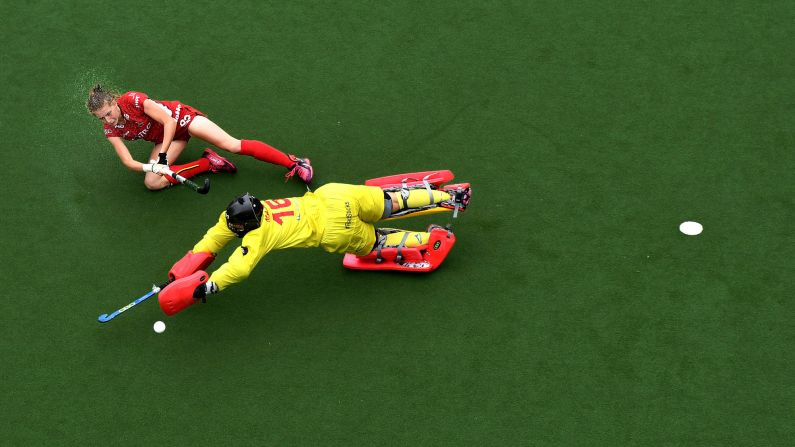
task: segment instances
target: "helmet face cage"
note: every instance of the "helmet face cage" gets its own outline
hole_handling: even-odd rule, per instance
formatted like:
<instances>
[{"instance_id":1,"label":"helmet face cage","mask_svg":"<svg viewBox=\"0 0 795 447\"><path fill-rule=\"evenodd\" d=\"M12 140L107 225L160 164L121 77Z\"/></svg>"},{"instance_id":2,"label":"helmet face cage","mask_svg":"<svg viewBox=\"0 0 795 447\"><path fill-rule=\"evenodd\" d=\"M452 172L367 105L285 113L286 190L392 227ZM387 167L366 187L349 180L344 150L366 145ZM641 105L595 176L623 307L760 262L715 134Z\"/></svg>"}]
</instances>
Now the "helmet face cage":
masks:
<instances>
[{"instance_id":1,"label":"helmet face cage","mask_svg":"<svg viewBox=\"0 0 795 447\"><path fill-rule=\"evenodd\" d=\"M242 238L245 234L259 227L263 210L262 202L251 194L247 193L233 200L228 206L225 215L228 228L238 236Z\"/></svg>"}]
</instances>

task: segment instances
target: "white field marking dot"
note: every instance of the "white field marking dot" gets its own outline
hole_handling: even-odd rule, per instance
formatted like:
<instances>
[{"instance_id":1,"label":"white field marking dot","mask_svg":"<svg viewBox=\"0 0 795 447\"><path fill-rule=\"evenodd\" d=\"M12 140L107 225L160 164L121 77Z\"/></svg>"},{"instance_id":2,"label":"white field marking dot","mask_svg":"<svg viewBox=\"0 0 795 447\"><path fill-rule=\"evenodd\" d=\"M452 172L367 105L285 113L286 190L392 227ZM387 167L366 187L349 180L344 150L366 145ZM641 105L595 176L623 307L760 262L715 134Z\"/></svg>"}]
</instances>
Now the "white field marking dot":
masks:
<instances>
[{"instance_id":1,"label":"white field marking dot","mask_svg":"<svg viewBox=\"0 0 795 447\"><path fill-rule=\"evenodd\" d=\"M703 231L703 227L700 223L692 221L687 221L680 224L679 229L683 234L692 236L699 235Z\"/></svg>"}]
</instances>

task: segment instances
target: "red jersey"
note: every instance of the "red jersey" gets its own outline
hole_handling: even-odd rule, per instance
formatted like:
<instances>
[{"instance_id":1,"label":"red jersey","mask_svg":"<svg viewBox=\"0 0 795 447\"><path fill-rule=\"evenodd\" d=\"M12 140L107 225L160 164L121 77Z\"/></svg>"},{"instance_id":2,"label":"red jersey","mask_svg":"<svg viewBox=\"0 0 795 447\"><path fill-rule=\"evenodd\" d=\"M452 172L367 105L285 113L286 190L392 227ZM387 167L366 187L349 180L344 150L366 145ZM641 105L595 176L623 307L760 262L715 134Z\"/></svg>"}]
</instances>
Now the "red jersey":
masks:
<instances>
[{"instance_id":1,"label":"red jersey","mask_svg":"<svg viewBox=\"0 0 795 447\"><path fill-rule=\"evenodd\" d=\"M124 120L123 124L110 125L105 123L103 127L106 137L120 137L126 140L142 139L156 143L162 143L163 139L164 126L144 113L144 101L149 98L145 93L131 91L123 94L118 98L117 103L120 108ZM152 100L177 122L177 128L175 133L174 140L187 140L191 137L188 131L188 127L194 116L204 116L204 114L193 108L178 101L164 101Z\"/></svg>"}]
</instances>

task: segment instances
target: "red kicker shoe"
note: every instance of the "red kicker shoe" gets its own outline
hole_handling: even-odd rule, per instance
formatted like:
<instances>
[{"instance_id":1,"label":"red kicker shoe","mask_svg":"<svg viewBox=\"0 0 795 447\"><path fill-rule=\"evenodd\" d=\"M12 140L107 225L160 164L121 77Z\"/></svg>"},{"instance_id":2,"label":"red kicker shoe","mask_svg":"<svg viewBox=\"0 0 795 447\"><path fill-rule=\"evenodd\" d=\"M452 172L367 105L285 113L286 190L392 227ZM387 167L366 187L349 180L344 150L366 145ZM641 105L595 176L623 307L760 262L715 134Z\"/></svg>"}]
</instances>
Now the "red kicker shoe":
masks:
<instances>
[{"instance_id":1,"label":"red kicker shoe","mask_svg":"<svg viewBox=\"0 0 795 447\"><path fill-rule=\"evenodd\" d=\"M203 151L202 157L208 159L210 163L211 167L211 171L215 173L220 172L224 172L235 173L237 170L234 164L229 161L225 158L221 156L211 149L208 148Z\"/></svg>"},{"instance_id":2,"label":"red kicker shoe","mask_svg":"<svg viewBox=\"0 0 795 447\"><path fill-rule=\"evenodd\" d=\"M301 159L293 155L289 155L290 160L294 162L290 170L284 177L288 180L296 174L307 185L311 183L313 176L313 169L308 158Z\"/></svg>"}]
</instances>

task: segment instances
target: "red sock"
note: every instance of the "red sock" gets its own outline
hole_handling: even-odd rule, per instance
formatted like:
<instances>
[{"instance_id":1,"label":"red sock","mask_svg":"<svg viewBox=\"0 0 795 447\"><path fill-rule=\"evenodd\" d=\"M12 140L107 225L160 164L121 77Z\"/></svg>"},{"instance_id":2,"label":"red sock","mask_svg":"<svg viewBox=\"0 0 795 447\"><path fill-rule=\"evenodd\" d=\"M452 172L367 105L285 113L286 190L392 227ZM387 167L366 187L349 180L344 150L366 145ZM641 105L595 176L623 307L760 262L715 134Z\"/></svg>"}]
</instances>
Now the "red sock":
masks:
<instances>
[{"instance_id":1,"label":"red sock","mask_svg":"<svg viewBox=\"0 0 795 447\"><path fill-rule=\"evenodd\" d=\"M171 165L170 167L173 172L180 175L186 179L205 172L210 171L211 166L209 160L206 158L202 157L195 161L180 165ZM173 184L179 183L175 179L170 176L166 175L164 176Z\"/></svg>"},{"instance_id":2,"label":"red sock","mask_svg":"<svg viewBox=\"0 0 795 447\"><path fill-rule=\"evenodd\" d=\"M241 140L241 154L244 155L251 156L259 160L274 164L283 166L289 169L294 163L287 155L279 150L274 148L263 142L255 140Z\"/></svg>"}]
</instances>

